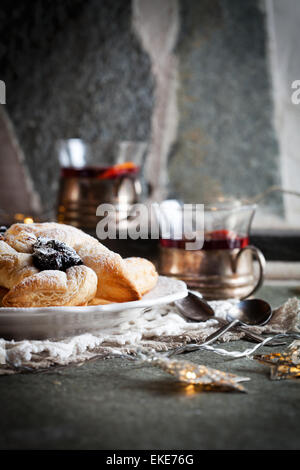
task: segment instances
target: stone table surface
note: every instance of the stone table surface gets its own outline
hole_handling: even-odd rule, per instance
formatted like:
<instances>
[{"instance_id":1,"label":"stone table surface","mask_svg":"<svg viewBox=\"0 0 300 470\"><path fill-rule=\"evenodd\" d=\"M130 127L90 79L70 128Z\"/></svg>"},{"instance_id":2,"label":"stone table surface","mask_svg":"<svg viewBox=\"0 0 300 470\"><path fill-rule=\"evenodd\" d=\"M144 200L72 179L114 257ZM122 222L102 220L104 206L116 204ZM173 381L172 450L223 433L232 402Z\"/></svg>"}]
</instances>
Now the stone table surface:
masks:
<instances>
[{"instance_id":1,"label":"stone table surface","mask_svg":"<svg viewBox=\"0 0 300 470\"><path fill-rule=\"evenodd\" d=\"M0 398L1 408L0 431L0 449L104 449L108 450L147 449L300 449L300 380L270 381L269 368L249 359L229 360L210 352L192 352L187 358L193 361L249 377L250 381L245 383L248 393L202 392L178 383L170 376L157 369L115 358L87 363L79 367L71 367L45 373L12 375L0 377ZM287 298L300 294L293 287L275 286L264 286L258 296L268 299L274 307L284 302ZM242 349L250 345L244 341L239 341L225 345L229 349Z\"/></svg>"}]
</instances>

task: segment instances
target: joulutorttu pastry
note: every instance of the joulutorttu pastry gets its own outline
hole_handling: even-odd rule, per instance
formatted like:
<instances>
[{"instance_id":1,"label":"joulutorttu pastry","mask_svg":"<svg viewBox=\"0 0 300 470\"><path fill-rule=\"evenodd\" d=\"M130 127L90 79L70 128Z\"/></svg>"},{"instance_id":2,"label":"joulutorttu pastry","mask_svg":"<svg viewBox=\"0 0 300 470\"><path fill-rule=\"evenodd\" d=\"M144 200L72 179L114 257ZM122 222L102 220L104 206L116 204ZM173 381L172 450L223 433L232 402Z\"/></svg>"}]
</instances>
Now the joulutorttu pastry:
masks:
<instances>
[{"instance_id":1,"label":"joulutorttu pastry","mask_svg":"<svg viewBox=\"0 0 300 470\"><path fill-rule=\"evenodd\" d=\"M71 267L65 272L58 270L45 270L31 276L25 278L19 283L9 290L2 300L3 306L10 307L24 307L41 306L45 307L54 306L80 306L85 305L95 296L97 285L97 277L94 271L84 265Z\"/></svg>"},{"instance_id":2,"label":"joulutorttu pastry","mask_svg":"<svg viewBox=\"0 0 300 470\"><path fill-rule=\"evenodd\" d=\"M111 251L94 238L74 227L62 224L52 223L34 223L32 224L14 224L4 233L0 242L0 287L8 290L2 298L2 305L13 307L68 306L94 304L112 302L122 302L138 300L155 286L158 276L154 266L150 261L142 258L130 258L124 259L119 255Z\"/></svg>"},{"instance_id":3,"label":"joulutorttu pastry","mask_svg":"<svg viewBox=\"0 0 300 470\"><path fill-rule=\"evenodd\" d=\"M39 272L39 271L33 264L33 260L32 256L28 253L20 253L10 246L4 241L0 240L0 286L9 289L13 287L21 281L26 277L30 276Z\"/></svg>"}]
</instances>

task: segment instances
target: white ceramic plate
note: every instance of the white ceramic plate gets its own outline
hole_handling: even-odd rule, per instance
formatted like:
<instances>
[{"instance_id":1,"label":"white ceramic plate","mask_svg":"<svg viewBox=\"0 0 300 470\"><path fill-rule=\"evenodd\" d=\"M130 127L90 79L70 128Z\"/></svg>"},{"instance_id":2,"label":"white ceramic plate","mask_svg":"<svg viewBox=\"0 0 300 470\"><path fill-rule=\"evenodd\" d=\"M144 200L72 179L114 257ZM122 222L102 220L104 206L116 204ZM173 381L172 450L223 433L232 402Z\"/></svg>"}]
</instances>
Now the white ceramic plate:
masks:
<instances>
[{"instance_id":1,"label":"white ceramic plate","mask_svg":"<svg viewBox=\"0 0 300 470\"><path fill-rule=\"evenodd\" d=\"M80 307L53 307L21 308L0 308L0 338L19 340L28 339L55 339L114 327L122 323L122 321L129 321L135 311L155 306L167 304L179 299L184 298L187 294L187 289L186 284L182 281L166 277L160 276L156 287L150 292L144 296L142 300L122 303L115 303L103 305Z\"/></svg>"}]
</instances>

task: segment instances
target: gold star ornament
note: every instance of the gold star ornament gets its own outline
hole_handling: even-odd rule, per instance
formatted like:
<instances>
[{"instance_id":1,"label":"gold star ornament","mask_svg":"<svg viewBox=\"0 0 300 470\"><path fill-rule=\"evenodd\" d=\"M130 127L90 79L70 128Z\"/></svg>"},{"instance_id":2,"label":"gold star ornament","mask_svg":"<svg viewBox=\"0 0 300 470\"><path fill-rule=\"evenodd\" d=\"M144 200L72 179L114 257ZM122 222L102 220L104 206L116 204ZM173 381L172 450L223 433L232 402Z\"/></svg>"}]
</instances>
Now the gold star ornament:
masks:
<instances>
[{"instance_id":1,"label":"gold star ornament","mask_svg":"<svg viewBox=\"0 0 300 470\"><path fill-rule=\"evenodd\" d=\"M296 378L300 378L300 347L292 347L289 351L281 353L275 353L260 355L256 355L252 357L262 364L269 365L271 369L271 374L270 376L271 380L279 380Z\"/></svg>"},{"instance_id":2,"label":"gold star ornament","mask_svg":"<svg viewBox=\"0 0 300 470\"><path fill-rule=\"evenodd\" d=\"M238 382L250 380L246 377L242 377L205 366L192 363L192 362L166 358L153 355L148 362L173 376L178 380L187 384L197 385L199 389L206 390L233 391L246 392L245 388Z\"/></svg>"}]
</instances>

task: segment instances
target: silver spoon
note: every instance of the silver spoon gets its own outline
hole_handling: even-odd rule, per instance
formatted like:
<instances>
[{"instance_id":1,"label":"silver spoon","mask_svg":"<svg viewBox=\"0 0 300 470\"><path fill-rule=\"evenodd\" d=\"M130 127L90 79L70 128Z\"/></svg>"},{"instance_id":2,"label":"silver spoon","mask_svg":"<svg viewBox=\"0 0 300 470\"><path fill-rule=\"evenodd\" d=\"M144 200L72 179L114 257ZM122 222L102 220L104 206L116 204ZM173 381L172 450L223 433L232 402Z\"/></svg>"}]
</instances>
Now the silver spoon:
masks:
<instances>
[{"instance_id":1,"label":"silver spoon","mask_svg":"<svg viewBox=\"0 0 300 470\"><path fill-rule=\"evenodd\" d=\"M189 290L188 295L184 298L174 302L178 309L184 317L192 321L197 322L206 321L214 317L222 325L227 325L228 321L222 318L215 317L215 313L211 306L200 295L195 292ZM259 334L253 333L248 330L242 326L239 326L235 329L241 330L245 332L245 336L249 339L259 342L263 341L265 338Z\"/></svg>"},{"instance_id":2,"label":"silver spoon","mask_svg":"<svg viewBox=\"0 0 300 470\"><path fill-rule=\"evenodd\" d=\"M209 344L217 339L229 330L237 326L260 326L266 324L270 319L272 315L272 310L270 305L265 301L261 299L247 299L239 302L236 306L236 310L233 314L229 313L226 315L227 325L223 325L221 328L211 335L206 339L206 344Z\"/></svg>"},{"instance_id":3,"label":"silver spoon","mask_svg":"<svg viewBox=\"0 0 300 470\"><path fill-rule=\"evenodd\" d=\"M188 319L197 322L206 321L211 318L214 317L215 313L211 306L201 297L196 293L189 290L187 296L174 302L176 306L183 316Z\"/></svg>"},{"instance_id":4,"label":"silver spoon","mask_svg":"<svg viewBox=\"0 0 300 470\"><path fill-rule=\"evenodd\" d=\"M207 338L205 342L199 345L191 344L180 347L171 352L170 355L176 354L187 351L192 351L201 348L201 346L211 343L220 337L226 332L232 328L237 327L245 332L247 337L257 342L261 342L265 339L263 336L247 331L245 327L262 325L268 322L272 315L272 310L269 304L263 300L259 299L248 299L239 302L234 317L228 314L226 320L214 317L224 325L218 330ZM214 312L210 305L203 299L189 290L188 296L175 302L175 304L181 313L187 318L193 321L205 321L214 316ZM285 343L276 343L271 346L278 346Z\"/></svg>"}]
</instances>

